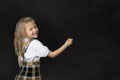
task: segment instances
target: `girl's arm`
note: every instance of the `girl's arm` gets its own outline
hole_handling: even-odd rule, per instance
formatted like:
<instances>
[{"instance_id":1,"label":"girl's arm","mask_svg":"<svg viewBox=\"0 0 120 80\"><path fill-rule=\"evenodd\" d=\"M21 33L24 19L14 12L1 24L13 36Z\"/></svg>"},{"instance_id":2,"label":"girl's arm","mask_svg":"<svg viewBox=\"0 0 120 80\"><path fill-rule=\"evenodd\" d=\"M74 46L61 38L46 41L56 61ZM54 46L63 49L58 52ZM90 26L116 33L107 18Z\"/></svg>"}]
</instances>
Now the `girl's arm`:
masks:
<instances>
[{"instance_id":1,"label":"girl's arm","mask_svg":"<svg viewBox=\"0 0 120 80\"><path fill-rule=\"evenodd\" d=\"M57 56L62 53L65 49L71 45L73 41L73 39L69 38L68 38L64 44L59 48L54 51L50 51L48 54L48 57L53 58Z\"/></svg>"}]
</instances>

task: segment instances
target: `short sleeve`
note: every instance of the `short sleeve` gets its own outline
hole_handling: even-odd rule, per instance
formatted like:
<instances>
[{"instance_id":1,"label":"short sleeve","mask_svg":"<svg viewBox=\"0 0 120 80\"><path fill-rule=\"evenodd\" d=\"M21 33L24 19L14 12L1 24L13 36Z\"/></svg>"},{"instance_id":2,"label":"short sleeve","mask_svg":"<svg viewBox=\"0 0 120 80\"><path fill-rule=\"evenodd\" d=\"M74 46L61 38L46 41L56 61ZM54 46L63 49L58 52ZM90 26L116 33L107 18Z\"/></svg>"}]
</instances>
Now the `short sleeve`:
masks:
<instances>
[{"instance_id":1,"label":"short sleeve","mask_svg":"<svg viewBox=\"0 0 120 80\"><path fill-rule=\"evenodd\" d=\"M35 39L31 42L31 45L33 45L35 50L35 54L40 57L46 57L48 54L50 50L49 51L48 47L43 45L39 40Z\"/></svg>"}]
</instances>

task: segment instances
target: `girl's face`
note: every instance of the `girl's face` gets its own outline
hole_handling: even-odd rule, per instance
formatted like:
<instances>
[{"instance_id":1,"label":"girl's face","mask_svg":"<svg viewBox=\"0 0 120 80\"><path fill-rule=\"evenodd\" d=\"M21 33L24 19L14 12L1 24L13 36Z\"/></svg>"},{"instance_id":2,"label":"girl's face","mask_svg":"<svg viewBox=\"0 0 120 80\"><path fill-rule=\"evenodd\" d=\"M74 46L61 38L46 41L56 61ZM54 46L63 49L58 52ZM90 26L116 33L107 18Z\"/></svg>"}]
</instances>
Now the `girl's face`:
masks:
<instances>
[{"instance_id":1,"label":"girl's face","mask_svg":"<svg viewBox=\"0 0 120 80\"><path fill-rule=\"evenodd\" d=\"M26 37L31 39L39 37L38 36L38 29L36 25L33 21L30 21L26 23L25 26L26 34L27 36Z\"/></svg>"}]
</instances>

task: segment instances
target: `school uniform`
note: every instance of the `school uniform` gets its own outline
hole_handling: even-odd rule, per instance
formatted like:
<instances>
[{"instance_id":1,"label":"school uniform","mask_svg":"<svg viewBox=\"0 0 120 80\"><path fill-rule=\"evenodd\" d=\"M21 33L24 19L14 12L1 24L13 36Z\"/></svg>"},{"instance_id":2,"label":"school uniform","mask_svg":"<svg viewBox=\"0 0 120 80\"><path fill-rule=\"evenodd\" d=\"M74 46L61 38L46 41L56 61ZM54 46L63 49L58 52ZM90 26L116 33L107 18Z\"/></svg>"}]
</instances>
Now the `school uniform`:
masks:
<instances>
[{"instance_id":1,"label":"school uniform","mask_svg":"<svg viewBox=\"0 0 120 80\"><path fill-rule=\"evenodd\" d=\"M22 65L19 70L15 78L15 80L41 80L40 69L40 58L42 57L46 57L48 55L49 51L49 49L45 46L38 40L37 39L33 39L29 44L27 48L24 52L24 55L23 56L19 56L22 62L23 62ZM29 39L25 39L26 43L28 40Z\"/></svg>"}]
</instances>

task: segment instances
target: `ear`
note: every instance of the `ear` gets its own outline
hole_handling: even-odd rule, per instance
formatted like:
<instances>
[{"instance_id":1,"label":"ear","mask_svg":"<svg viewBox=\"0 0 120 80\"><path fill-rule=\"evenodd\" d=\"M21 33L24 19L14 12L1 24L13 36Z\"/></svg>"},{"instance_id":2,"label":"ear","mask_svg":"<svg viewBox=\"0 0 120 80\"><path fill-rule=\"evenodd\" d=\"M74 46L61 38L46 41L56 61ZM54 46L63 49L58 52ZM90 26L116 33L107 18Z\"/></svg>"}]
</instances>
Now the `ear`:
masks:
<instances>
[{"instance_id":1,"label":"ear","mask_svg":"<svg viewBox=\"0 0 120 80\"><path fill-rule=\"evenodd\" d=\"M25 36L23 37L27 37L28 36L26 32L26 30L23 35Z\"/></svg>"}]
</instances>

